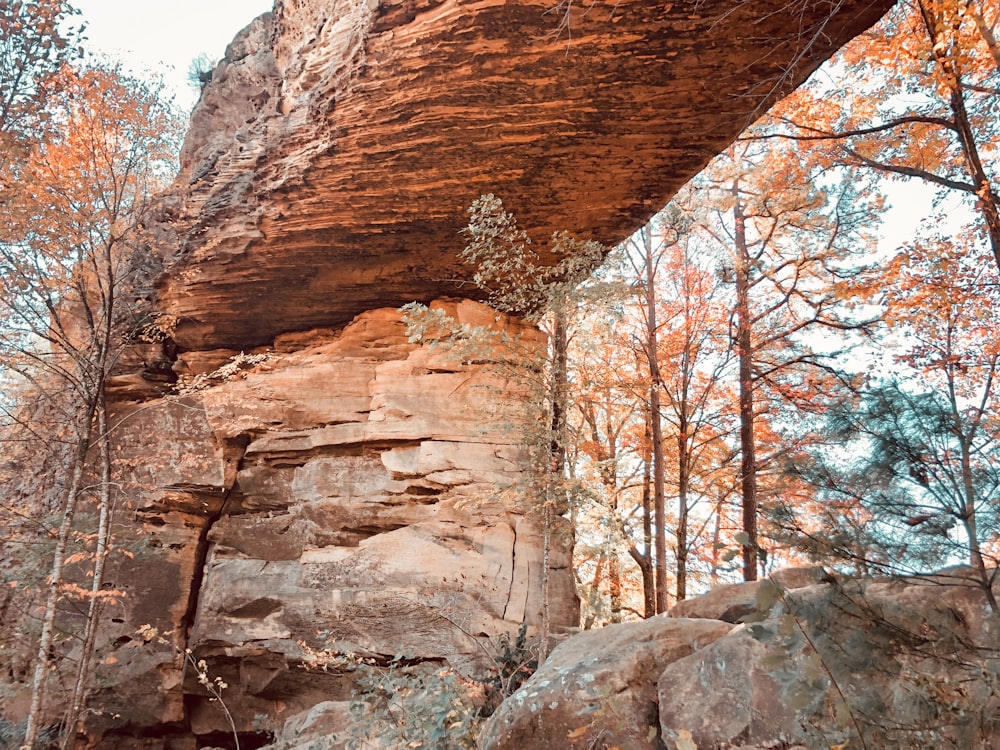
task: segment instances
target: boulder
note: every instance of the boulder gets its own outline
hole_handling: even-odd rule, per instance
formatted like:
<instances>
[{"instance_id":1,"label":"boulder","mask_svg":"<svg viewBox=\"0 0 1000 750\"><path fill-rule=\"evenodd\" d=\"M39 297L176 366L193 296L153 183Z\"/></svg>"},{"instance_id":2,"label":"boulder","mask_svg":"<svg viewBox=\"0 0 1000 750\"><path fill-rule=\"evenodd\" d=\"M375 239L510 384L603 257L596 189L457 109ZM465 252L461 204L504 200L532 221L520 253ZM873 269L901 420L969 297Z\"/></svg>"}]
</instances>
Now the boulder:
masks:
<instances>
[{"instance_id":1,"label":"boulder","mask_svg":"<svg viewBox=\"0 0 1000 750\"><path fill-rule=\"evenodd\" d=\"M670 617L715 619L736 624L758 609L758 593L762 585L767 585L762 580L732 584L724 584L713 588L706 594L679 602L668 611ZM766 580L785 590L789 590L819 583L831 574L819 566L780 569L771 574Z\"/></svg>"},{"instance_id":2,"label":"boulder","mask_svg":"<svg viewBox=\"0 0 1000 750\"><path fill-rule=\"evenodd\" d=\"M594 747L751 750L862 746L871 748L1000 747L1000 615L992 611L971 570L962 567L930 576L902 579L825 577L824 583L794 588L812 574L786 573L781 591L767 580L756 585L763 608L751 622L734 626L717 620L661 617L580 633L561 643L532 678L498 708L480 736L480 749ZM708 594L706 608L718 607L718 598Z\"/></svg>"},{"instance_id":3,"label":"boulder","mask_svg":"<svg viewBox=\"0 0 1000 750\"><path fill-rule=\"evenodd\" d=\"M557 646L537 672L493 714L480 736L479 745L482 750L494 750L524 748L561 750L573 747L619 747L630 750L661 747L657 708L656 681L665 668L674 661L697 652L730 632L732 625L717 621L656 617L644 621L611 625L577 634Z\"/></svg>"},{"instance_id":4,"label":"boulder","mask_svg":"<svg viewBox=\"0 0 1000 750\"><path fill-rule=\"evenodd\" d=\"M734 744L799 743L809 747L854 746L889 748L932 747L1000 747L1000 693L996 688L1000 665L1000 616L990 611L984 595L968 575L903 579L852 579L787 591L770 619L739 626L701 651L669 664L659 677L659 720L668 749L690 747L678 741L683 731L701 748Z\"/></svg>"}]
</instances>

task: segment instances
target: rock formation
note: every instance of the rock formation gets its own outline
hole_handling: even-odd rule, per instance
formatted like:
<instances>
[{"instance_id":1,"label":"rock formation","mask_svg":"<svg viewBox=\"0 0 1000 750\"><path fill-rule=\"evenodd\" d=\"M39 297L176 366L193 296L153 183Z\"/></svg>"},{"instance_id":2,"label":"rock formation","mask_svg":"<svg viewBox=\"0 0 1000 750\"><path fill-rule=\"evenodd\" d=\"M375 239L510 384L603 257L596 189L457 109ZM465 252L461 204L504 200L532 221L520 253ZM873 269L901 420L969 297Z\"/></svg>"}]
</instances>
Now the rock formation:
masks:
<instances>
[{"instance_id":1,"label":"rock formation","mask_svg":"<svg viewBox=\"0 0 1000 750\"><path fill-rule=\"evenodd\" d=\"M625 239L753 120L847 40L874 22L892 3L888 0L721 0L651 3L641 0L602 0L585 3L519 0L279 0L273 13L257 19L232 42L194 112L177 185L162 209L163 239L181 258L161 281L161 309L177 319L176 342L186 349L249 349L290 331L342 326L363 310L471 293L468 270L456 263L467 206L486 191L498 195L537 240L563 229L610 245Z\"/></svg>"},{"instance_id":2,"label":"rock formation","mask_svg":"<svg viewBox=\"0 0 1000 750\"><path fill-rule=\"evenodd\" d=\"M399 310L367 311L341 331L279 337L263 362L239 356L213 378L201 377L190 395L133 402L118 393L119 462L132 478L133 514L143 528L135 558L120 562L112 585L125 592L123 609L105 632L100 661L115 664L95 700L106 712L91 725L107 744L157 725L165 747L187 747L180 738L227 736L227 719L183 665L185 648L228 683L227 702L241 731L250 736L280 728L286 718L325 700L352 698L352 676L308 671L310 652L332 649L386 659L403 652L413 660L446 663L466 674L483 671L483 642L527 624L537 631L543 604L542 539L536 515L516 491L525 469L523 434L515 427L524 388L500 375L487 360L469 366L442 350L410 342ZM578 610L566 543L554 543L548 557L548 606L553 626L576 625ZM497 316L479 303L436 304L461 323L492 326L541 344L536 330ZM229 353L181 355L183 367L202 377ZM147 685L137 698L132 686Z\"/></svg>"},{"instance_id":3,"label":"rock formation","mask_svg":"<svg viewBox=\"0 0 1000 750\"><path fill-rule=\"evenodd\" d=\"M503 489L523 480L524 454L518 435L496 414L527 396L486 362L467 365L407 337L397 306L436 299L462 321L506 327L531 339L533 331L462 298L477 295L457 258L467 205L485 191L499 195L536 239L562 228L610 244L626 238L761 112L891 5L890 0L709 0L705 2L472 0L278 0L274 10L252 22L230 45L194 111L177 182L161 199L148 228L165 266L155 304L171 337L147 357L145 373L122 373L111 385L119 469L127 479L130 527L116 538L132 557L118 558L108 586L125 594L109 605L93 702L104 709L87 720L94 747L186 750L228 742L229 725L186 659L204 660L210 676L223 678L243 747L257 747L274 732L294 733L340 715L353 690L349 674L304 670L310 651L329 646L383 659L398 653L468 671L480 669L485 640L540 621L544 579L553 626L577 624L568 535L554 535L545 560L537 514ZM591 639L643 632L621 652L645 670L641 689L621 700L640 715L628 729L648 730L660 669L729 632L726 624L660 620ZM554 656L547 668L579 702L587 693L586 677L565 677L569 657ZM163 378L177 375L198 386L185 395L168 394Z\"/></svg>"},{"instance_id":4,"label":"rock formation","mask_svg":"<svg viewBox=\"0 0 1000 750\"><path fill-rule=\"evenodd\" d=\"M481 750L617 746L630 749L801 748L864 746L869 748L996 747L1000 744L998 673L1000 669L1000 616L990 611L971 571L958 569L927 578L835 580L793 589L767 582L768 595L760 598L761 583L740 584L707 602L691 599L692 613L705 603L710 609L727 597L735 606L756 594L759 607L746 624L733 625L719 620L664 617L577 634L560 645L539 671L493 715L480 738ZM790 585L803 580L793 575Z\"/></svg>"}]
</instances>

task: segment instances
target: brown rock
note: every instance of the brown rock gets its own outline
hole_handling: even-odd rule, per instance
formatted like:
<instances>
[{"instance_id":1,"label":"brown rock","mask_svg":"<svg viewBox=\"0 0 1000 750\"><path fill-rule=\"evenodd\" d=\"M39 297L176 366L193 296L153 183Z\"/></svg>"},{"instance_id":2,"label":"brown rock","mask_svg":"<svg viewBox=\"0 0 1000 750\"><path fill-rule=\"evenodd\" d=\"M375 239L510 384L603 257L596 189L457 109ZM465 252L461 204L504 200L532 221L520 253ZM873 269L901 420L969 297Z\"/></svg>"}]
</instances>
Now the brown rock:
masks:
<instances>
[{"instance_id":1,"label":"brown rock","mask_svg":"<svg viewBox=\"0 0 1000 750\"><path fill-rule=\"evenodd\" d=\"M267 750L309 750L320 747L326 750L340 750L353 747L353 743L357 738L353 737L350 729L356 721L350 710L351 701L324 701L288 719L280 731L276 734L274 742L267 746Z\"/></svg>"},{"instance_id":2,"label":"brown rock","mask_svg":"<svg viewBox=\"0 0 1000 750\"><path fill-rule=\"evenodd\" d=\"M177 319L176 341L187 349L249 349L290 331L339 327L364 310L452 294L467 296L470 271L457 262L466 207L482 193L500 196L542 247L552 231L566 229L611 245L627 237L757 116L847 40L870 25L891 5L890 0L849 0L835 5L817 0L717 0L699 4L612 0L596 4L553 6L551 2L459 0L335 0L331 2L278 0L274 12L257 19L231 44L194 112L178 182L164 201L159 228L165 246L183 257L161 281L161 309Z\"/></svg>"},{"instance_id":3,"label":"brown rock","mask_svg":"<svg viewBox=\"0 0 1000 750\"><path fill-rule=\"evenodd\" d=\"M679 602L668 613L670 617L715 619L733 623L741 622L743 618L758 610L758 592L762 584L761 580L743 583L720 585L703 595ZM774 572L767 580L776 584L783 590L790 590L822 582L828 575L827 571L820 566L781 569ZM769 597L768 608L773 602L773 597Z\"/></svg>"},{"instance_id":4,"label":"brown rock","mask_svg":"<svg viewBox=\"0 0 1000 750\"><path fill-rule=\"evenodd\" d=\"M813 748L856 742L860 730L866 747L1000 747L1000 726L996 721L1000 700L991 685L1000 669L1000 617L988 610L982 591L952 576L923 579L865 579L813 586L788 592L785 597L793 616L781 608L772 619L739 627L699 652L668 665L659 678L659 717L668 748L674 748L680 731L688 731L699 748L733 744L800 743Z\"/></svg>"},{"instance_id":5,"label":"brown rock","mask_svg":"<svg viewBox=\"0 0 1000 750\"><path fill-rule=\"evenodd\" d=\"M666 666L676 660L697 652L728 633L732 627L723 622L656 617L645 621L613 625L576 634L558 646L538 671L512 696L503 703L484 728L479 741L481 750L526 748L562 750L578 743L580 747L662 748L659 738L655 682Z\"/></svg>"}]
</instances>

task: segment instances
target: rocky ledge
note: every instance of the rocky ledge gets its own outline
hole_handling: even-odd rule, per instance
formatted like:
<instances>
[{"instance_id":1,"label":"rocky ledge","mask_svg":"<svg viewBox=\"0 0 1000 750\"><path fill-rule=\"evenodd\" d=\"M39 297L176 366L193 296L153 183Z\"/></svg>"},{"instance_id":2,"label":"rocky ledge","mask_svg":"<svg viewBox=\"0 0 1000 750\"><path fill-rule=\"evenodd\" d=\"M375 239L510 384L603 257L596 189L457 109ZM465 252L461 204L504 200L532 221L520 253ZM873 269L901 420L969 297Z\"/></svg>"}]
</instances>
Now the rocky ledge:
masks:
<instances>
[{"instance_id":1,"label":"rocky ledge","mask_svg":"<svg viewBox=\"0 0 1000 750\"><path fill-rule=\"evenodd\" d=\"M154 230L174 264L160 282L160 310L176 320L176 341L183 349L248 349L288 332L343 325L365 310L446 296L473 296L468 270L457 262L466 209L481 193L496 193L538 240L564 229L609 245L625 239L775 100L795 86L841 45L876 21L892 0L718 0L654 3L643 0L604 0L582 3L529 0L278 0L273 12L254 21L230 44L193 114L179 178L163 201Z\"/></svg>"}]
</instances>

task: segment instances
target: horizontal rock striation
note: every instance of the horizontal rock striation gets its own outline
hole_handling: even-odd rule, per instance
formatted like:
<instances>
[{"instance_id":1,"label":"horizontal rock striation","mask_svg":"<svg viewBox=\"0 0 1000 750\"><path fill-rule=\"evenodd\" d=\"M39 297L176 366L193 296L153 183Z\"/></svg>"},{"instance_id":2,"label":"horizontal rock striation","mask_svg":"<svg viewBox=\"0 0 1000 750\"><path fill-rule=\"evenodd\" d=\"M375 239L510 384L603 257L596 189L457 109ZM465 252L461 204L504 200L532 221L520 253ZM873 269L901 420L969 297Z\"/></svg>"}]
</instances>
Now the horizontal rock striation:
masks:
<instances>
[{"instance_id":1,"label":"horizontal rock striation","mask_svg":"<svg viewBox=\"0 0 1000 750\"><path fill-rule=\"evenodd\" d=\"M175 254L173 268L161 279L159 307L177 320L176 340L183 349L250 348L289 331L341 326L364 310L446 295L470 296L469 271L457 262L466 207L483 192L496 193L538 240L565 229L610 245L625 238L783 93L791 89L844 42L870 25L891 5L890 0L715 0L657 3L640 0L600 0L589 4L496 0L278 0L274 12L255 20L228 48L192 117L178 181L163 203L157 228L162 245Z\"/></svg>"},{"instance_id":2,"label":"horizontal rock striation","mask_svg":"<svg viewBox=\"0 0 1000 750\"><path fill-rule=\"evenodd\" d=\"M542 531L537 511L523 492L527 457L519 422L527 396L523 386L487 360L470 366L436 346L410 342L399 311L383 309L365 312L338 334L326 330L280 338L264 361L221 351L181 358L195 387L188 395L129 402L127 390L115 390L119 469L128 477L136 523L117 544L138 552L120 563L111 578L124 595L99 649L104 687L93 701L105 709L92 728L105 744L147 730L208 738L229 733L227 721L180 658L187 648L228 684L226 700L241 733L274 731L288 717L325 700L351 700L352 675L323 669L316 655L330 650L386 660L402 652L414 663L448 664L466 674L483 674L492 639L527 624L531 633L539 632L545 578L552 626L575 626L579 611L570 566L569 534L553 534L544 575ZM499 317L478 302L435 303L462 324L491 326L534 346L543 344L536 329ZM159 636L140 636L143 625L153 626ZM133 696L132 684L150 688Z\"/></svg>"}]
</instances>

